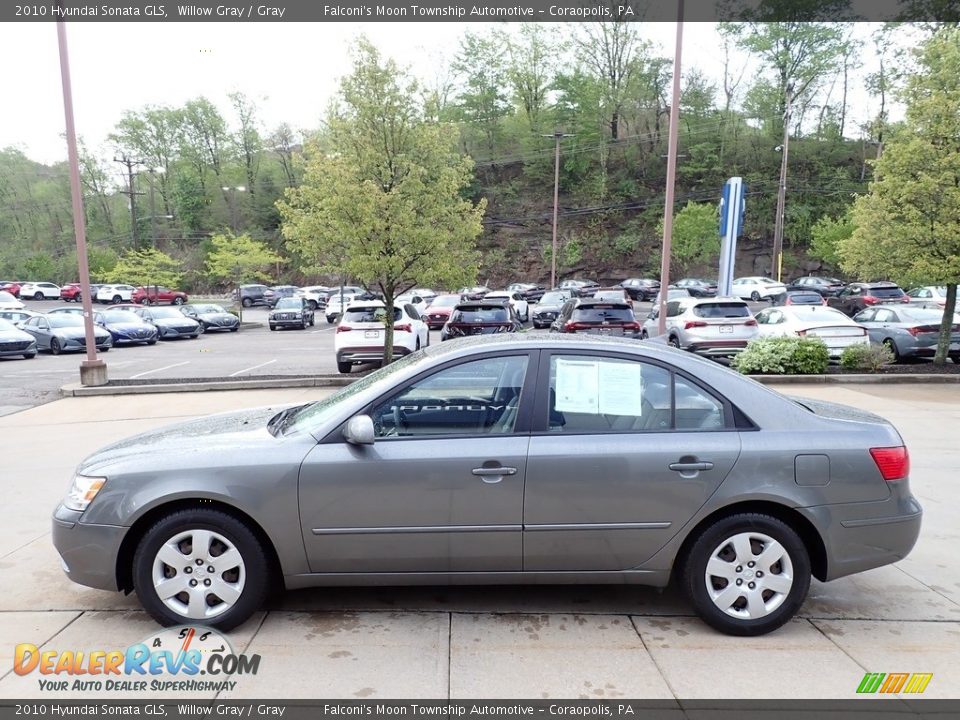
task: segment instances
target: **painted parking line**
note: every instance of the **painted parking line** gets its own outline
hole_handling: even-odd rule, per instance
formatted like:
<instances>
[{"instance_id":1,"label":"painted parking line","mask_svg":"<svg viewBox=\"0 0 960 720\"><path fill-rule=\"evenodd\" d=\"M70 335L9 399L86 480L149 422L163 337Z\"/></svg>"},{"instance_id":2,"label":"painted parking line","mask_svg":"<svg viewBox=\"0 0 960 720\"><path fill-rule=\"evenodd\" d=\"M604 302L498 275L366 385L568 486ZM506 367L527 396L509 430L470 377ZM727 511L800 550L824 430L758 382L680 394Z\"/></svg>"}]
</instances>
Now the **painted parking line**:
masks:
<instances>
[{"instance_id":1,"label":"painted parking line","mask_svg":"<svg viewBox=\"0 0 960 720\"><path fill-rule=\"evenodd\" d=\"M150 370L146 371L130 376L129 380L138 378L157 372L188 364L191 361L185 361L183 362L174 364Z\"/></svg>"},{"instance_id":2,"label":"painted parking line","mask_svg":"<svg viewBox=\"0 0 960 720\"><path fill-rule=\"evenodd\" d=\"M229 375L229 377L235 377L240 374L254 370L271 364L277 362L276 358L271 360L251 367L240 370Z\"/></svg>"}]
</instances>

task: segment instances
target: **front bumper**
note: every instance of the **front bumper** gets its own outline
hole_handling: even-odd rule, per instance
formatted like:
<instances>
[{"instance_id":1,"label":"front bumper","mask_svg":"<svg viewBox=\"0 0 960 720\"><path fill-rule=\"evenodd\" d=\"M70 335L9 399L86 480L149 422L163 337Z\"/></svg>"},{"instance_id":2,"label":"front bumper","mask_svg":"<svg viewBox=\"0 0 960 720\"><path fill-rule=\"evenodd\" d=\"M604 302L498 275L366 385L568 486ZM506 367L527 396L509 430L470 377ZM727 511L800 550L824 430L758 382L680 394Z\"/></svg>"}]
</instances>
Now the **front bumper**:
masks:
<instances>
[{"instance_id":1,"label":"front bumper","mask_svg":"<svg viewBox=\"0 0 960 720\"><path fill-rule=\"evenodd\" d=\"M309 325L309 318L287 319L276 319L272 318L268 321L271 326L278 327L302 327L305 323Z\"/></svg>"},{"instance_id":2,"label":"front bumper","mask_svg":"<svg viewBox=\"0 0 960 720\"><path fill-rule=\"evenodd\" d=\"M80 523L82 513L68 509L61 505L55 510L52 520L52 537L54 546L60 556L63 569L69 579L76 583L98 589L117 591L117 560L121 544L129 528L125 527Z\"/></svg>"},{"instance_id":3,"label":"front bumper","mask_svg":"<svg viewBox=\"0 0 960 720\"><path fill-rule=\"evenodd\" d=\"M881 501L825 505L797 509L821 531L826 551L826 580L831 580L896 562L907 556L912 549L919 535L922 519L922 508L905 486L895 487L899 483L890 483L892 492L888 499Z\"/></svg>"}]
</instances>

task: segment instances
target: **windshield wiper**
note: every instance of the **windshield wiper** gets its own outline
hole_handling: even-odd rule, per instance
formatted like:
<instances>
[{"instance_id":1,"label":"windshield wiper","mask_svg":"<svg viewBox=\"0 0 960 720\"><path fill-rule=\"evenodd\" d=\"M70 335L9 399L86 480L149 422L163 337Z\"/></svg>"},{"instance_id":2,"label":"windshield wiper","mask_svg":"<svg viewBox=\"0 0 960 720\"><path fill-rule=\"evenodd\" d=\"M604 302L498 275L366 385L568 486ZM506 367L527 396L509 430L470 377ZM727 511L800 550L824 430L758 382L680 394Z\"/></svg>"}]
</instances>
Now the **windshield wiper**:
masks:
<instances>
[{"instance_id":1,"label":"windshield wiper","mask_svg":"<svg viewBox=\"0 0 960 720\"><path fill-rule=\"evenodd\" d=\"M275 436L283 431L293 420L300 411L311 403L303 405L290 407L285 409L278 413L269 420L267 427L268 431Z\"/></svg>"}]
</instances>

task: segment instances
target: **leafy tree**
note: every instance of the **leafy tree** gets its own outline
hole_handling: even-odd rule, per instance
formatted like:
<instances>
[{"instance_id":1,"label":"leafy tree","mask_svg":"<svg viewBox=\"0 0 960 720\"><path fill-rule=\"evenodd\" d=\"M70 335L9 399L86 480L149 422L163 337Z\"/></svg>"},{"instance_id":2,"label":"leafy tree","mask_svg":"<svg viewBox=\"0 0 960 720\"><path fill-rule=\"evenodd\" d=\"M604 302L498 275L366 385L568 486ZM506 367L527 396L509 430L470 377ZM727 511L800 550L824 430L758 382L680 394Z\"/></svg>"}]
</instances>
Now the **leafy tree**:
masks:
<instances>
[{"instance_id":1,"label":"leafy tree","mask_svg":"<svg viewBox=\"0 0 960 720\"><path fill-rule=\"evenodd\" d=\"M834 218L827 215L822 216L811 228L812 241L810 247L810 254L833 267L840 267L842 260L840 253L841 243L845 241L852 235L854 228L852 214L848 212L839 218Z\"/></svg>"},{"instance_id":2,"label":"leafy tree","mask_svg":"<svg viewBox=\"0 0 960 720\"><path fill-rule=\"evenodd\" d=\"M50 281L55 277L56 267L50 255L36 254L27 258L22 265L24 275L29 279L33 279L43 281Z\"/></svg>"},{"instance_id":3,"label":"leafy tree","mask_svg":"<svg viewBox=\"0 0 960 720\"><path fill-rule=\"evenodd\" d=\"M508 42L508 60L506 74L513 92L514 99L522 112L530 131L534 133L539 132L542 126L543 117L547 104L547 94L553 81L556 57L559 45L555 29L551 25L540 23L522 23L515 37L511 37Z\"/></svg>"},{"instance_id":4,"label":"leafy tree","mask_svg":"<svg viewBox=\"0 0 960 720\"><path fill-rule=\"evenodd\" d=\"M368 286L376 285L384 296L387 317L392 319L395 297L418 284L449 287L474 281L479 257L473 245L480 232L485 201L475 205L460 195L471 181L472 162L456 152L456 130L451 126L423 122L416 83L363 39L356 48L352 73L340 82L340 108L332 111L328 119L328 152L317 142L309 144L303 185L286 191L286 201L279 204L288 247L321 269L351 276ZM385 321L384 363L392 362L393 322Z\"/></svg>"},{"instance_id":5,"label":"leafy tree","mask_svg":"<svg viewBox=\"0 0 960 720\"><path fill-rule=\"evenodd\" d=\"M246 233L236 236L229 232L224 232L213 236L210 240L211 249L207 256L205 264L207 277L214 282L229 281L233 286L248 280L257 280L266 281L270 279L269 270L283 259L267 247L265 243L255 240Z\"/></svg>"},{"instance_id":6,"label":"leafy tree","mask_svg":"<svg viewBox=\"0 0 960 720\"><path fill-rule=\"evenodd\" d=\"M511 109L504 89L507 85L507 76L504 58L505 38L501 32L495 32L485 36L467 30L462 38L460 50L452 65L453 70L465 84L458 97L458 118L467 124L466 134L470 134L472 128L480 129L488 157L493 157L501 134L501 122Z\"/></svg>"},{"instance_id":7,"label":"leafy tree","mask_svg":"<svg viewBox=\"0 0 960 720\"><path fill-rule=\"evenodd\" d=\"M855 229L850 237L840 242L840 250L845 270L869 277L893 276L906 283L947 285L947 298L934 363L943 365L948 357L960 270L960 29L946 28L939 31L918 51L921 72L910 77L901 96L907 110L903 127L891 136L875 166L875 175L868 194L857 198L853 212Z\"/></svg>"},{"instance_id":8,"label":"leafy tree","mask_svg":"<svg viewBox=\"0 0 960 720\"><path fill-rule=\"evenodd\" d=\"M183 275L179 261L160 251L153 249L129 250L119 259L113 268L107 275L109 282L122 283L127 283L137 286L159 286L176 287L180 285Z\"/></svg>"},{"instance_id":9,"label":"leafy tree","mask_svg":"<svg viewBox=\"0 0 960 720\"><path fill-rule=\"evenodd\" d=\"M686 206L675 215L671 243L671 265L679 272L685 272L692 264L705 263L714 260L720 252L720 241L718 231L718 214L717 206L711 204L688 202ZM663 222L661 219L658 230L661 236L663 232Z\"/></svg>"}]
</instances>

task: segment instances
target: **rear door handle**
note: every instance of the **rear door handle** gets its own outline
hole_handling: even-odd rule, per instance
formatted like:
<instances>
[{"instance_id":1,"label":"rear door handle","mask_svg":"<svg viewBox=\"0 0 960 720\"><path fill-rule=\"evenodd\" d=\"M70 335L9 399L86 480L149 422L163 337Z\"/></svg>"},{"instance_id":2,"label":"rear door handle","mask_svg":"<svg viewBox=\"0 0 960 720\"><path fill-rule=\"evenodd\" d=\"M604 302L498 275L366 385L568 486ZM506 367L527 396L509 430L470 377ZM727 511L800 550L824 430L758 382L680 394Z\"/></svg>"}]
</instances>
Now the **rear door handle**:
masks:
<instances>
[{"instance_id":1,"label":"rear door handle","mask_svg":"<svg viewBox=\"0 0 960 720\"><path fill-rule=\"evenodd\" d=\"M518 472L517 468L509 467L480 467L472 470L473 475L481 477L485 483L492 484L500 482L504 476L511 476Z\"/></svg>"},{"instance_id":2,"label":"rear door handle","mask_svg":"<svg viewBox=\"0 0 960 720\"><path fill-rule=\"evenodd\" d=\"M669 464L669 469L673 471L683 472L706 471L712 469L714 466L713 462L703 461L697 462L678 462Z\"/></svg>"}]
</instances>

